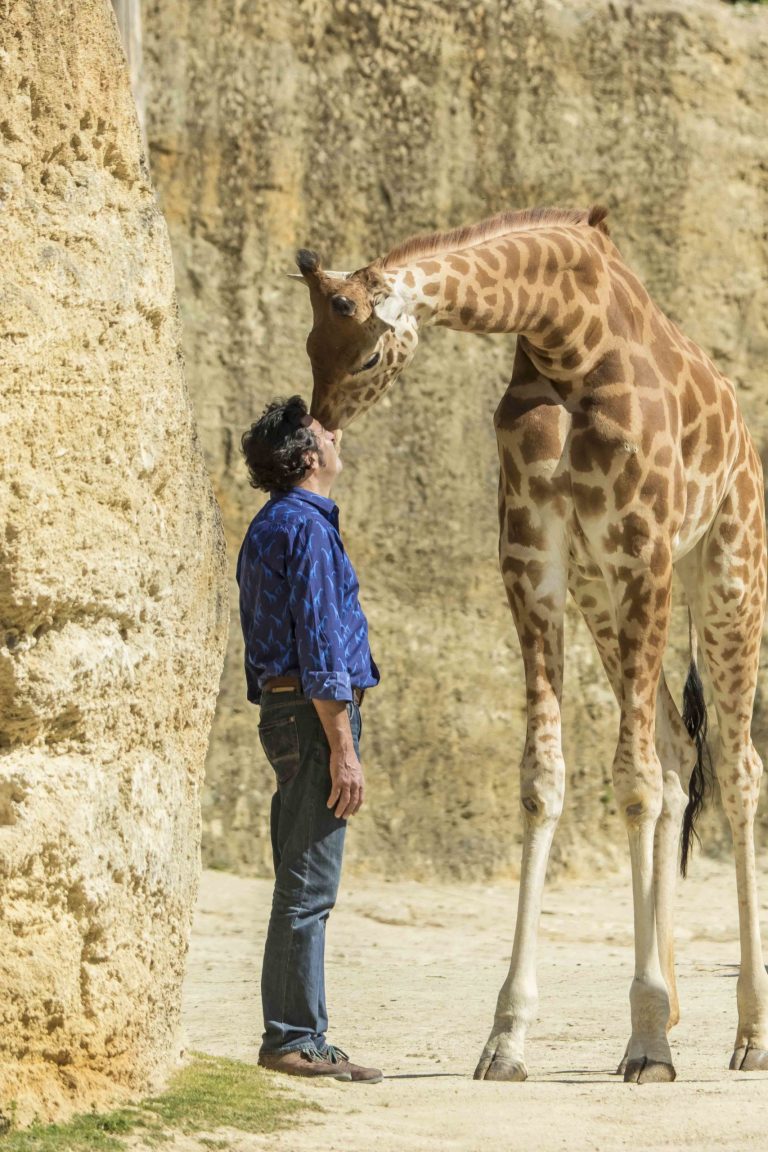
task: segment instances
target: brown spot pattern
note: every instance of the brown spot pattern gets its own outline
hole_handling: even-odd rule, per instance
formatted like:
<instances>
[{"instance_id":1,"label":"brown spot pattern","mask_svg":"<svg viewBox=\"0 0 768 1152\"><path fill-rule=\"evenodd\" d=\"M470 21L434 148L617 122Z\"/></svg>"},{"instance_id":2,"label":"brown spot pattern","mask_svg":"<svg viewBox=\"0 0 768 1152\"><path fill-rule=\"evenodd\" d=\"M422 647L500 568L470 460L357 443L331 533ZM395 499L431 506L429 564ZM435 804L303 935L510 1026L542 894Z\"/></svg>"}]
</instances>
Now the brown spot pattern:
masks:
<instances>
[{"instance_id":1,"label":"brown spot pattern","mask_svg":"<svg viewBox=\"0 0 768 1152\"><path fill-rule=\"evenodd\" d=\"M521 782L528 820L557 816L562 800L559 699L562 680L562 628L566 580L574 591L622 707L614 769L617 798L628 824L656 817L661 805L661 766L654 744L654 711L667 632L673 560L677 563L694 607L702 654L709 668L723 743L720 789L737 846L751 835L760 763L749 736L765 601L766 562L762 472L730 386L704 354L661 313L604 233L591 226L586 213L529 213L496 217L469 229L412 239L344 282L356 306L355 318L333 316L328 301L335 285L318 270L307 273L315 325L308 343L314 374L313 411L332 423L351 420L379 397L412 356L416 339L376 331L372 297L405 287L417 320L479 331L520 332L512 380L495 416L500 462L500 559L506 590L522 646L529 714ZM380 366L362 386L350 375L377 339L382 343Z\"/></svg>"}]
</instances>

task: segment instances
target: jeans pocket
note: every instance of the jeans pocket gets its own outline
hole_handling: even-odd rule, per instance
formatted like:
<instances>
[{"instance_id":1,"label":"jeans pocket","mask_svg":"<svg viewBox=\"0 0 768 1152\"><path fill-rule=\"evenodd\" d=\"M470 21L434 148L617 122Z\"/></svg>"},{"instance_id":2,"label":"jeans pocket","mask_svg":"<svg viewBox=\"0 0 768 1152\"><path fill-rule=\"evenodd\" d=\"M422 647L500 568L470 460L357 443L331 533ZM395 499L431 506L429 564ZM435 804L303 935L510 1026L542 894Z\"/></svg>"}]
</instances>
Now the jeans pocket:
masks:
<instances>
[{"instance_id":1,"label":"jeans pocket","mask_svg":"<svg viewBox=\"0 0 768 1152\"><path fill-rule=\"evenodd\" d=\"M347 703L347 711L349 718L351 731L356 742L359 742L362 731L362 717L360 707L354 702Z\"/></svg>"},{"instance_id":2,"label":"jeans pocket","mask_svg":"<svg viewBox=\"0 0 768 1152\"><path fill-rule=\"evenodd\" d=\"M264 752L277 777L278 785L286 784L298 773L300 765L299 738L295 717L290 716L259 725L258 729L259 737Z\"/></svg>"}]
</instances>

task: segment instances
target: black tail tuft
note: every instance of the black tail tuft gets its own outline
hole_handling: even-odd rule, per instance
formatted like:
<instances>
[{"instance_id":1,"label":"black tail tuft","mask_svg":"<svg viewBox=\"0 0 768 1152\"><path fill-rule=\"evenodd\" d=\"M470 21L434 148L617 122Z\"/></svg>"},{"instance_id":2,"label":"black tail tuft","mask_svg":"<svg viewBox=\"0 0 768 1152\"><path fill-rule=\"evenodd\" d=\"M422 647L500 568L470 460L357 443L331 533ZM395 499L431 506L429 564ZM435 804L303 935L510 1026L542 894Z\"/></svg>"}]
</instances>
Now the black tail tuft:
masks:
<instances>
[{"instance_id":1,"label":"black tail tuft","mask_svg":"<svg viewBox=\"0 0 768 1152\"><path fill-rule=\"evenodd\" d=\"M712 774L712 764L706 738L708 722L702 683L693 659L690 665L683 693L683 721L696 746L696 761L689 781L689 800L684 815L681 842L680 870L682 877L686 876L688 860L692 850L693 839L700 842L695 828L695 824L711 786Z\"/></svg>"}]
</instances>

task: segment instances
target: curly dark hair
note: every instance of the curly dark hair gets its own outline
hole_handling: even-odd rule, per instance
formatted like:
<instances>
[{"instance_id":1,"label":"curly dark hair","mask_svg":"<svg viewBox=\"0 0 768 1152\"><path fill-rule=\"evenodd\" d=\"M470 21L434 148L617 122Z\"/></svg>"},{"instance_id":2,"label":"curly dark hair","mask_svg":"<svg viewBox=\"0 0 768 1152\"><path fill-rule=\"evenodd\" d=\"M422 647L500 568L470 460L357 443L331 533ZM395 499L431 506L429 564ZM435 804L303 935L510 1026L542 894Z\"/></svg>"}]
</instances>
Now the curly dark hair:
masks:
<instances>
[{"instance_id":1,"label":"curly dark hair","mask_svg":"<svg viewBox=\"0 0 768 1152\"><path fill-rule=\"evenodd\" d=\"M309 454L317 453L320 463L324 463L320 443L309 426L311 421L306 404L299 394L286 399L276 399L268 404L261 416L242 436L241 449L246 462L251 486L268 492L289 490L302 482L310 468Z\"/></svg>"}]
</instances>

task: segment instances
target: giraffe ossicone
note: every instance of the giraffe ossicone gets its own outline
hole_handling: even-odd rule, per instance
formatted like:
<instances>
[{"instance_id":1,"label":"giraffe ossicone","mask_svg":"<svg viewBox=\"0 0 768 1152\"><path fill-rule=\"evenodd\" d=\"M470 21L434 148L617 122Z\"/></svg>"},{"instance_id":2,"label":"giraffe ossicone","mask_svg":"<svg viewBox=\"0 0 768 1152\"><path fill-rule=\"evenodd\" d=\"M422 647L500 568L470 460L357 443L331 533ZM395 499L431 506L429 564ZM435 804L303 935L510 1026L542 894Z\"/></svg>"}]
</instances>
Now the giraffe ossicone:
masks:
<instances>
[{"instance_id":1,"label":"giraffe ossicone","mask_svg":"<svg viewBox=\"0 0 768 1152\"><path fill-rule=\"evenodd\" d=\"M729 381L661 311L623 260L608 234L603 208L586 211L545 209L503 214L467 228L412 238L348 277L322 271L318 258L298 260L313 306L313 326L306 343L314 378L311 412L328 428L344 427L378 401L415 355L420 328L433 324L468 332L517 334L512 378L494 416L499 455L500 564L524 663L528 710L520 789L524 838L517 920L509 974L499 994L493 1027L475 1074L478 1079L525 1080L524 1045L539 1004L535 958L547 859L563 801L565 778L561 733L564 610L569 590L586 620L619 704L620 718L612 781L629 840L635 919L635 962L630 994L631 1035L619 1068L627 1081L646 1082L675 1079L668 1032L680 1018L674 972L673 903L680 826L687 855L705 773L700 680L689 676L684 722L663 678L662 659L668 633L673 569L682 581L710 680L719 723L718 781L734 844L741 948L737 995L738 1020L730 1067L745 1070L768 1068L768 981L762 956L753 831L762 764L749 736L767 592L762 469ZM353 305L341 313L332 302L340 293Z\"/></svg>"}]
</instances>

